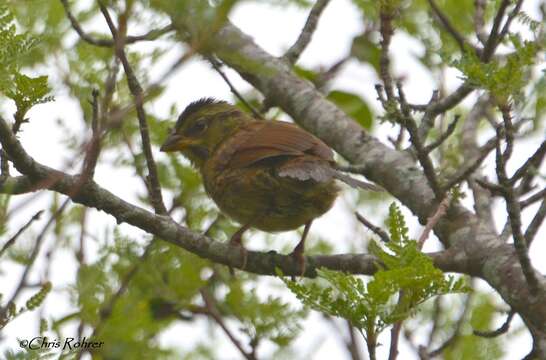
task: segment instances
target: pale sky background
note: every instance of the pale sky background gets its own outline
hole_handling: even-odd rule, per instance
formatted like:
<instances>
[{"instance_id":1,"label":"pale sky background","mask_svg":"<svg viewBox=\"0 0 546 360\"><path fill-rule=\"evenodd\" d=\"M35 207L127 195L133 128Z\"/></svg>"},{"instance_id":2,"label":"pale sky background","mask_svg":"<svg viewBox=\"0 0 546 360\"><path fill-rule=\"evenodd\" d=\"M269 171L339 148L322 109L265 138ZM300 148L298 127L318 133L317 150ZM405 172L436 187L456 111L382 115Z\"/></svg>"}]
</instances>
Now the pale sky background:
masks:
<instances>
[{"instance_id":1,"label":"pale sky background","mask_svg":"<svg viewBox=\"0 0 546 360\"><path fill-rule=\"evenodd\" d=\"M28 114L33 121L25 127L20 139L27 150L37 160L47 165L62 168L68 159L61 143L64 135L56 125L56 119L62 118L74 124L73 131L86 131L82 126L81 113L77 104L68 97L67 90L55 84L55 78L50 75L54 88L55 102L35 107ZM234 24L253 37L258 44L273 55L281 55L296 39L307 17L307 11L296 7L285 8L253 3L242 3L236 7L230 17ZM329 66L347 54L353 37L362 31L362 23L360 13L348 0L334 0L328 6L322 16L312 41L298 63L306 67ZM228 100L233 98L227 85L207 64L196 57L170 78L166 84L167 91L161 98L146 106L147 111L166 116L174 103L181 110L191 101L207 96ZM313 224L311 233L329 239L339 252L347 252L353 247L361 250L371 234L356 223L352 215L356 191L350 190L340 197L331 211ZM426 102L435 86L431 76L412 55L423 51L422 45L401 34L396 34L391 45L394 73L406 77L405 87L408 98L413 102ZM304 331L294 344L299 358L310 358L319 360L348 358L347 352L341 340L332 326L321 321L319 315L313 313L303 325ZM52 263L51 276L55 291L48 296L42 311L53 318L68 313L71 308L66 287L74 283L76 266L73 254L65 249L57 251ZM375 110L376 115L380 113L374 86L378 81L372 69L352 60L343 69L331 87L361 94ZM135 194L144 192L141 180L132 175L132 170L98 166L95 178L97 182L123 199L136 203ZM16 319L5 328L6 339L0 345L0 353L18 346L17 338L28 339L37 336L36 317L40 312L31 312ZM176 324L159 339L162 343L188 349L206 333L205 321L201 320L195 325ZM9 298L23 268L3 261L0 270L0 292ZM520 336L507 338L507 359L521 358L531 349L531 340L524 331ZM44 200L49 200L53 193L41 193L41 201L36 201L16 212L9 235L38 210L44 207ZM533 263L542 273L546 273L546 264L543 260L546 230L543 226L530 251ZM241 356L221 332L216 332L215 341L221 350L222 359L236 359ZM91 210L89 227L116 226L113 217ZM182 47L175 47L161 64L149 70L152 79L161 75L165 66L175 60L182 52ZM526 147L515 153L510 165L516 166L526 160L540 139L538 138ZM268 278L257 284L261 294L282 294L274 287L279 285L279 280ZM277 250L297 243L294 232L277 235L275 245ZM389 331L384 331L379 340L378 359L384 359L388 353ZM250 89L249 85L230 69L226 74L241 92ZM43 261L35 264L31 281L39 281L44 273ZM392 133L391 125L381 125L374 133L383 140ZM448 72L447 87L452 90L459 82L456 71ZM411 234L417 236L422 229L407 211ZM146 241L141 231L127 225L121 225L122 230ZM524 11L534 15L539 0L525 2ZM407 347L402 341L399 359L414 359ZM88 262L92 260L98 244L88 240ZM247 240L247 248L270 250L262 243ZM426 244L425 251L438 250L438 241L431 239ZM365 215L379 225L385 212ZM505 213L498 210L495 215L500 228L504 225ZM3 103L2 114L13 113L13 104ZM48 218L44 215L41 221L33 225L33 231L37 233ZM50 237L43 246L39 259L44 259L44 251L54 239ZM139 51L156 45L140 44L131 48ZM24 292L17 303L22 304L33 292ZM268 354L272 348L263 344L258 354ZM512 324L513 329L522 325L518 317ZM13 204L23 203L26 196L14 199ZM284 291L284 296L300 306L288 292ZM92 25L95 29L104 28L102 21ZM48 74L48 66L39 70L39 74ZM527 214L534 214L537 206L528 208ZM66 331L66 336L76 336L75 327L72 332ZM489 289L484 282L480 280L480 288ZM363 352L367 354L363 340L360 344ZM528 216L523 218L525 227L530 220ZM497 206L502 209L505 205L499 200ZM166 156L153 149L156 156ZM428 333L428 328L423 328L423 334ZM136 29L129 33L141 33ZM109 154L104 152L103 157L108 158ZM493 180L490 168L487 172ZM198 326L204 331L195 331ZM498 321L504 321L504 315Z\"/></svg>"}]
</instances>

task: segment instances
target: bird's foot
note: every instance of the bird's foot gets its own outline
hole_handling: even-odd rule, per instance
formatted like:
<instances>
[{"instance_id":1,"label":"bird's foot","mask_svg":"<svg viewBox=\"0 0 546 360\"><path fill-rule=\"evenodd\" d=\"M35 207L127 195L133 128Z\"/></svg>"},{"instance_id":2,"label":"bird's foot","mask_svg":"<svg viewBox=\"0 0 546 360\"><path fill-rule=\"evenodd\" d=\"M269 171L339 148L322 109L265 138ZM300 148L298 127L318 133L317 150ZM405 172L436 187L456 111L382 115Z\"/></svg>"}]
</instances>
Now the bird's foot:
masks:
<instances>
[{"instance_id":1,"label":"bird's foot","mask_svg":"<svg viewBox=\"0 0 546 360\"><path fill-rule=\"evenodd\" d=\"M242 236L243 235L238 232L237 231L232 237L229 242L229 245L234 247L238 247L239 248L242 261L240 268L243 271L246 267L247 263L248 253L247 249L243 246L242 241ZM229 266L229 270L231 275L234 276L234 270L232 266Z\"/></svg>"},{"instance_id":2,"label":"bird's foot","mask_svg":"<svg viewBox=\"0 0 546 360\"><path fill-rule=\"evenodd\" d=\"M306 261L302 251L297 251L297 249L296 249L289 255L299 264L300 268L299 277L303 276L305 272L306 266ZM292 281L295 281L295 277L293 274L291 277Z\"/></svg>"}]
</instances>

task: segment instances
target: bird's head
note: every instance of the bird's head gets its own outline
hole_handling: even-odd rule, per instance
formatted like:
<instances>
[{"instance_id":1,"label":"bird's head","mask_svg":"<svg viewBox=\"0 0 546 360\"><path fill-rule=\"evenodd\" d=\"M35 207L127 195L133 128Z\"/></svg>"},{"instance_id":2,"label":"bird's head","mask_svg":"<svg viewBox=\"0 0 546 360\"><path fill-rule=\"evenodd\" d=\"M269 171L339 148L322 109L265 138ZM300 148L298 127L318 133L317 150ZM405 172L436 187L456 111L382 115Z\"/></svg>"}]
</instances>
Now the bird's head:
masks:
<instances>
[{"instance_id":1,"label":"bird's head","mask_svg":"<svg viewBox=\"0 0 546 360\"><path fill-rule=\"evenodd\" d=\"M226 102L217 100L210 98L203 98L188 105L179 117L174 128L169 135L161 147L159 151L168 152L172 152L179 151L191 161L196 167L201 167L222 141L236 130L241 125L249 121L252 121L250 117L236 107Z\"/></svg>"}]
</instances>

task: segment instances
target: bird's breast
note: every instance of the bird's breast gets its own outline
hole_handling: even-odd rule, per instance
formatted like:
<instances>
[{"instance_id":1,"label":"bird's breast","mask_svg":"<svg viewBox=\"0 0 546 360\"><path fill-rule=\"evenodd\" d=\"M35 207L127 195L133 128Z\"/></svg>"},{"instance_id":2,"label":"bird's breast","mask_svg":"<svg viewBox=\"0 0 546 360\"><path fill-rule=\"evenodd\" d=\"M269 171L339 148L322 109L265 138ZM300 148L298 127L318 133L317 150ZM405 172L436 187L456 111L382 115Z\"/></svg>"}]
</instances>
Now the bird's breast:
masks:
<instances>
[{"instance_id":1,"label":"bird's breast","mask_svg":"<svg viewBox=\"0 0 546 360\"><path fill-rule=\"evenodd\" d=\"M338 193L338 189L333 180L319 182L312 180L302 180L279 176L278 169L270 164L256 164L249 167L230 169L232 168L218 168L214 163L214 156L201 168L206 191L218 206L220 210L241 224L248 224L258 229L271 232L292 230L325 213L330 209Z\"/></svg>"}]
</instances>

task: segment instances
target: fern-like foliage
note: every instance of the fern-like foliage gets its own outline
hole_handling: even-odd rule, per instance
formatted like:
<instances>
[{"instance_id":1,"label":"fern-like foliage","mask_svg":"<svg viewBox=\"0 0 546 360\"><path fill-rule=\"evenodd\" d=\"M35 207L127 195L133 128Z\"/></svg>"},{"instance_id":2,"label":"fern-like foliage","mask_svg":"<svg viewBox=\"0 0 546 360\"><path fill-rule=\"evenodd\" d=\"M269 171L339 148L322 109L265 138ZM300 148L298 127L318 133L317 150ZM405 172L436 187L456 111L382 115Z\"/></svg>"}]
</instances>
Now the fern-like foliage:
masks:
<instances>
[{"instance_id":1,"label":"fern-like foliage","mask_svg":"<svg viewBox=\"0 0 546 360\"><path fill-rule=\"evenodd\" d=\"M476 87L484 89L488 91L498 103L507 103L512 100L520 100L522 90L527 84L530 69L535 63L535 59L541 48L537 41L524 40L517 34L509 34L508 39L515 51L513 51L504 57L495 58L484 64L474 52L467 52L459 59L451 64L462 72L466 81ZM533 23L529 23L530 28L534 27Z\"/></svg>"},{"instance_id":2,"label":"fern-like foliage","mask_svg":"<svg viewBox=\"0 0 546 360\"><path fill-rule=\"evenodd\" d=\"M0 5L0 93L15 101L17 109L15 116L17 123L23 122L25 114L32 106L54 100L53 96L48 96L51 90L48 85L47 80L47 76L31 77L21 73L19 64L21 58L27 54L36 46L39 41L38 39L27 34L17 34L13 16L6 5Z\"/></svg>"},{"instance_id":3,"label":"fern-like foliage","mask_svg":"<svg viewBox=\"0 0 546 360\"><path fill-rule=\"evenodd\" d=\"M345 318L369 338L376 338L378 334L388 326L411 316L417 309L418 305L435 296L468 291L462 279L457 280L452 276L447 276L433 265L432 260L420 251L416 241L409 238L406 223L400 209L393 203L389 210L388 224L391 240L388 244L381 245L375 241L371 243L370 250L378 259L377 265L379 269L367 283L360 277L324 269L316 270L320 279L308 282L293 281L283 278L284 282L300 301L311 308L333 316Z\"/></svg>"},{"instance_id":4,"label":"fern-like foliage","mask_svg":"<svg viewBox=\"0 0 546 360\"><path fill-rule=\"evenodd\" d=\"M3 318L0 318L0 330L4 327L11 321L23 313L28 311L32 311L36 309L41 305L52 288L52 284L49 282L45 282L41 287L38 292L29 298L26 302L24 307L17 309L17 305L13 302L9 302L5 307L5 311L1 314Z\"/></svg>"}]
</instances>

